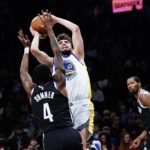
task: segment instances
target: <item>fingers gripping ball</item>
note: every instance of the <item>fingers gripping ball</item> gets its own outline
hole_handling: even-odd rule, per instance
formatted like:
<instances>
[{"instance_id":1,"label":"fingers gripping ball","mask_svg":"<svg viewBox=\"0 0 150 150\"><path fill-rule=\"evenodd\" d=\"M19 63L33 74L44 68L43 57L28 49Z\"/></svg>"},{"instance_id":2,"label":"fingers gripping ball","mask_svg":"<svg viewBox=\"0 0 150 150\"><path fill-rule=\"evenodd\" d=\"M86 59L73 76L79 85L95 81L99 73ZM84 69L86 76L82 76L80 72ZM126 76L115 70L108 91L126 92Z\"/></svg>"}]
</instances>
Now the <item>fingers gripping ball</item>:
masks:
<instances>
[{"instance_id":1,"label":"fingers gripping ball","mask_svg":"<svg viewBox=\"0 0 150 150\"><path fill-rule=\"evenodd\" d=\"M33 29L41 34L46 34L46 29L45 31L44 26L39 16L37 16L33 18L31 22L31 25ZM41 17L42 17L42 16L41 15Z\"/></svg>"}]
</instances>

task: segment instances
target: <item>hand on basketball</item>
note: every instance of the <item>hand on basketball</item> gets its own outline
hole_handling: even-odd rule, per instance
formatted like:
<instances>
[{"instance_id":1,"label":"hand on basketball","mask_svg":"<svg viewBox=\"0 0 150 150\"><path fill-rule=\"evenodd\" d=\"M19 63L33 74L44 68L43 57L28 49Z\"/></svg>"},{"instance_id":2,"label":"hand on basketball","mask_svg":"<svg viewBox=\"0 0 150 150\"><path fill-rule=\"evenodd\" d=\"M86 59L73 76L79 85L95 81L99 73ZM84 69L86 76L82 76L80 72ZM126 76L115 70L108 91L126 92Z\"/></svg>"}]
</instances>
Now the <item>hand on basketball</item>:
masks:
<instances>
[{"instance_id":1,"label":"hand on basketball","mask_svg":"<svg viewBox=\"0 0 150 150\"><path fill-rule=\"evenodd\" d=\"M41 34L33 29L31 25L30 27L30 31L33 36L36 36L34 35L38 34L40 39L45 39L47 35L48 34Z\"/></svg>"},{"instance_id":2,"label":"hand on basketball","mask_svg":"<svg viewBox=\"0 0 150 150\"><path fill-rule=\"evenodd\" d=\"M38 15L40 18L44 26L44 27L47 31L53 27L53 20L51 16L51 15L50 11L49 13L47 9L44 13L43 9L41 12L42 13L42 17L39 13Z\"/></svg>"},{"instance_id":3,"label":"hand on basketball","mask_svg":"<svg viewBox=\"0 0 150 150\"><path fill-rule=\"evenodd\" d=\"M24 35L23 31L20 29L18 32L19 35L18 36L19 39L21 43L22 43L24 47L30 47L30 41L28 37L28 35Z\"/></svg>"},{"instance_id":4,"label":"hand on basketball","mask_svg":"<svg viewBox=\"0 0 150 150\"><path fill-rule=\"evenodd\" d=\"M35 36L35 35L40 33L36 31L31 27L33 26L30 26L30 27L30 31L33 36Z\"/></svg>"}]
</instances>

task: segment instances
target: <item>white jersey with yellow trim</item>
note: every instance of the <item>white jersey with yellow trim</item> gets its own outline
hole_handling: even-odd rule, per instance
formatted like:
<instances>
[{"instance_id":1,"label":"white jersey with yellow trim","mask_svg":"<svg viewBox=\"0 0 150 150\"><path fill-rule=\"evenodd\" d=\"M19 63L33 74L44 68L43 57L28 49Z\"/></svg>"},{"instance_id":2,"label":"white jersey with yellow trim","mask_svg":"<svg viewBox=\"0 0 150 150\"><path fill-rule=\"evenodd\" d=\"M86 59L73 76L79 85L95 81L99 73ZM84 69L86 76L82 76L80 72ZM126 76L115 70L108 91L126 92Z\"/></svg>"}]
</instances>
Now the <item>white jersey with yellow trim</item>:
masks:
<instances>
[{"instance_id":1,"label":"white jersey with yellow trim","mask_svg":"<svg viewBox=\"0 0 150 150\"><path fill-rule=\"evenodd\" d=\"M73 113L74 128L80 131L84 128L86 127L91 134L93 133L94 123L93 125L94 111L94 107L92 102L91 101L91 88L89 76L87 70L87 68L85 64L81 63L75 55L71 53L70 56L62 56L64 65L64 68L66 72L66 88L67 88L69 104L71 109L72 115ZM54 64L53 67L53 74L55 70ZM87 123L88 121L88 125Z\"/></svg>"},{"instance_id":2,"label":"white jersey with yellow trim","mask_svg":"<svg viewBox=\"0 0 150 150\"><path fill-rule=\"evenodd\" d=\"M90 104L91 94L91 88L89 76L88 74L86 65L80 62L76 56L72 53L71 52L70 56L62 56L63 58L64 68L66 72L66 86L68 94L69 103L74 103L78 102L84 104ZM55 70L53 66L53 73L54 71Z\"/></svg>"}]
</instances>

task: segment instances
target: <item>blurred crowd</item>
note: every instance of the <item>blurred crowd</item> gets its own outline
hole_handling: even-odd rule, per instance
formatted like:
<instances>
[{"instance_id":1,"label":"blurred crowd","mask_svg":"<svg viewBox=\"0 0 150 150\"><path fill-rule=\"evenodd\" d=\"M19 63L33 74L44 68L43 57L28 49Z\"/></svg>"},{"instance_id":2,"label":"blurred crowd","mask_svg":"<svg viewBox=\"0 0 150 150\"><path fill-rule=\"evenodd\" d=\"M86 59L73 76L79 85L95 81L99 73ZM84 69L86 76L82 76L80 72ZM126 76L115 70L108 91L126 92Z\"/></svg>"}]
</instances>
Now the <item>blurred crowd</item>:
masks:
<instances>
[{"instance_id":1,"label":"blurred crowd","mask_svg":"<svg viewBox=\"0 0 150 150\"><path fill-rule=\"evenodd\" d=\"M138 75L141 79L144 88L150 91L150 55L149 51L150 47L150 29L150 2L144 2L144 8L140 11L135 10L131 12L117 14L113 14L111 8L111 0L84 0L80 1L76 0L68 1L70 0L54 0L48 1L36 0L26 1L20 0L12 1L6 0L4 1L0 1L0 22L0 48L1 52L0 57L0 149L18 150L41 149L41 142L42 136L33 120L31 108L28 101L28 97L22 87L19 76L19 70L23 49L17 38L17 32L21 27L29 36L32 39L29 29L31 19L41 11L39 10L48 8L53 14L72 21L79 25L85 44L85 59L90 76L93 94L92 100L95 107L94 134L89 140L87 144L90 146L93 140L101 140L102 150L124 150L137 135L141 132L143 125L137 112L136 107L136 101L128 95L126 87L126 78L132 75ZM56 35L60 32L68 32L64 29L56 25L54 28ZM43 42L42 48L49 54L51 54L49 45ZM33 66L38 62L31 56L31 65L30 69L31 75Z\"/></svg>"}]
</instances>

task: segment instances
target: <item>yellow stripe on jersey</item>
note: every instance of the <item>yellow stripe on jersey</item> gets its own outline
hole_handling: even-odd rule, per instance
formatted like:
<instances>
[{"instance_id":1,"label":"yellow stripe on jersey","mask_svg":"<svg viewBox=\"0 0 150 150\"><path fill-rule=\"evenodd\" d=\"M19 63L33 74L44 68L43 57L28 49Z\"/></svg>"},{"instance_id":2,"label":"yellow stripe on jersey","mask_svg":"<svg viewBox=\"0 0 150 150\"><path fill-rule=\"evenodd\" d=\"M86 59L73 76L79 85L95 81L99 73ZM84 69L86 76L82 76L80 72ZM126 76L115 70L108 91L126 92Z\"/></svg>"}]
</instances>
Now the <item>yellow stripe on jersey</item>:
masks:
<instances>
[{"instance_id":1,"label":"yellow stripe on jersey","mask_svg":"<svg viewBox=\"0 0 150 150\"><path fill-rule=\"evenodd\" d=\"M90 102L90 115L89 119L88 130L90 133L91 134L93 134L94 126L94 107L92 102Z\"/></svg>"},{"instance_id":2,"label":"yellow stripe on jersey","mask_svg":"<svg viewBox=\"0 0 150 150\"><path fill-rule=\"evenodd\" d=\"M91 133L89 134L93 134L94 126L94 107L92 101L91 103L92 92L91 88L90 79L87 71L87 67L84 65L86 70L89 82L88 85L88 100L90 104L90 114L88 126L88 131Z\"/></svg>"}]
</instances>

